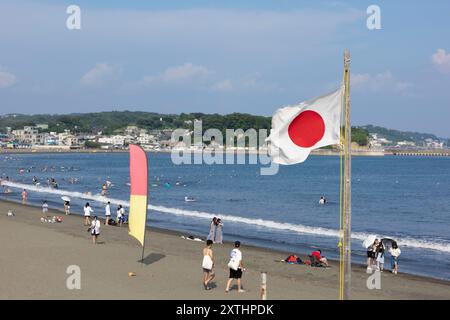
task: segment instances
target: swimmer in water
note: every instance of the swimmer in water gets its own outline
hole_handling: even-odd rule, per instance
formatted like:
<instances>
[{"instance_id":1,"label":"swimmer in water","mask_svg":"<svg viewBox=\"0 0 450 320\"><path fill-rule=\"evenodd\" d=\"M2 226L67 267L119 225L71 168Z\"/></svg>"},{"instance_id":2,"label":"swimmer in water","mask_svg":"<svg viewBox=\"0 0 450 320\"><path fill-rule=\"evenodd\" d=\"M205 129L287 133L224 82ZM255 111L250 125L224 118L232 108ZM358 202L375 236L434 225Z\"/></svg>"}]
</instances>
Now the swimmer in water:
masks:
<instances>
[{"instance_id":1,"label":"swimmer in water","mask_svg":"<svg viewBox=\"0 0 450 320\"><path fill-rule=\"evenodd\" d=\"M321 196L319 202L320 205L325 205L327 201L325 197L323 196Z\"/></svg>"}]
</instances>

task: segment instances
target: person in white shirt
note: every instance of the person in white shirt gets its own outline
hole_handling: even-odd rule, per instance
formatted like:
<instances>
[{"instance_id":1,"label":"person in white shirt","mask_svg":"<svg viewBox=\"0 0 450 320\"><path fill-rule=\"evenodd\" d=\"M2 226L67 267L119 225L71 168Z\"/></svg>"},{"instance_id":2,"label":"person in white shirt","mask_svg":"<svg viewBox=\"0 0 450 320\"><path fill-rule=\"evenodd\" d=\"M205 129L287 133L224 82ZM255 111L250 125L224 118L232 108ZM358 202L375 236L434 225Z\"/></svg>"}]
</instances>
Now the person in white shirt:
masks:
<instances>
[{"instance_id":1,"label":"person in white shirt","mask_svg":"<svg viewBox=\"0 0 450 320\"><path fill-rule=\"evenodd\" d=\"M117 221L120 227L122 226L124 219L125 211L123 207L121 206L123 205L119 205L119 207L117 209L117 220L119 221Z\"/></svg>"},{"instance_id":2,"label":"person in white shirt","mask_svg":"<svg viewBox=\"0 0 450 320\"><path fill-rule=\"evenodd\" d=\"M70 202L68 201L64 201L64 210L66 215L70 215Z\"/></svg>"},{"instance_id":3,"label":"person in white shirt","mask_svg":"<svg viewBox=\"0 0 450 320\"><path fill-rule=\"evenodd\" d=\"M109 221L111 214L110 202L108 201L105 207L105 225L109 225Z\"/></svg>"},{"instance_id":4,"label":"person in white shirt","mask_svg":"<svg viewBox=\"0 0 450 320\"><path fill-rule=\"evenodd\" d=\"M87 202L84 207L84 224L85 226L89 226L91 224L90 217L91 213L93 213L94 212L92 208L91 208L89 203Z\"/></svg>"},{"instance_id":5,"label":"person in white shirt","mask_svg":"<svg viewBox=\"0 0 450 320\"><path fill-rule=\"evenodd\" d=\"M48 205L47 201L43 201L42 208L43 216L46 216L48 212Z\"/></svg>"},{"instance_id":6,"label":"person in white shirt","mask_svg":"<svg viewBox=\"0 0 450 320\"><path fill-rule=\"evenodd\" d=\"M93 244L95 244L97 243L97 239L100 233L100 222L97 217L98 216L94 216L94 218L91 223L90 230L92 237Z\"/></svg>"},{"instance_id":7,"label":"person in white shirt","mask_svg":"<svg viewBox=\"0 0 450 320\"><path fill-rule=\"evenodd\" d=\"M392 243L392 247L389 250L390 255L391 253L392 260L391 265L392 263L392 272L393 274L397 274L398 273L398 269L399 257L401 255L401 251L396 242L395 241Z\"/></svg>"},{"instance_id":8,"label":"person in white shirt","mask_svg":"<svg viewBox=\"0 0 450 320\"><path fill-rule=\"evenodd\" d=\"M230 269L230 273L225 292L228 293L233 279L237 280L238 291L239 293L246 292L242 289L241 282L242 274L245 270L242 259L242 253L240 250L241 243L237 240L235 243L235 248L231 251L230 256L230 261L228 265Z\"/></svg>"}]
</instances>

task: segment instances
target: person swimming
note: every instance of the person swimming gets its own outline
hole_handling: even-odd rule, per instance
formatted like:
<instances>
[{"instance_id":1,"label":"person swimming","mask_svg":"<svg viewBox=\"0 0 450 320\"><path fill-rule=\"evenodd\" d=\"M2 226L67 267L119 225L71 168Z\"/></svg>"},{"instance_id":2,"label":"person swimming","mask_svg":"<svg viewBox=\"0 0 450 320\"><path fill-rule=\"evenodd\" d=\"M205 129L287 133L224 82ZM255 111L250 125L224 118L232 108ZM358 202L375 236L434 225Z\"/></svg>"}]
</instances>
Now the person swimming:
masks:
<instances>
[{"instance_id":1,"label":"person swimming","mask_svg":"<svg viewBox=\"0 0 450 320\"><path fill-rule=\"evenodd\" d=\"M320 205L325 205L327 201L325 197L323 196L321 196L319 202Z\"/></svg>"}]
</instances>

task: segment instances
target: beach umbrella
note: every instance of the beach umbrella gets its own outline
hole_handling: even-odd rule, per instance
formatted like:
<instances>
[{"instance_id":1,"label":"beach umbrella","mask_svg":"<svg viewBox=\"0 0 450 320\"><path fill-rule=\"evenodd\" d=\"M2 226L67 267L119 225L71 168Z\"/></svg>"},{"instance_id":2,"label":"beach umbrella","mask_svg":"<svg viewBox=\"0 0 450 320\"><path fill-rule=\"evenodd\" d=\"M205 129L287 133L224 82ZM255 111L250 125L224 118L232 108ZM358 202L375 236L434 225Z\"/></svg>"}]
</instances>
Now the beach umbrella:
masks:
<instances>
[{"instance_id":1,"label":"beach umbrella","mask_svg":"<svg viewBox=\"0 0 450 320\"><path fill-rule=\"evenodd\" d=\"M392 247L392 243L396 241L395 240L390 238L385 238L381 239L381 242L386 249L388 249Z\"/></svg>"},{"instance_id":2,"label":"beach umbrella","mask_svg":"<svg viewBox=\"0 0 450 320\"><path fill-rule=\"evenodd\" d=\"M363 247L366 248L367 248L374 243L374 242L377 237L376 235L369 235L363 242Z\"/></svg>"},{"instance_id":3,"label":"beach umbrella","mask_svg":"<svg viewBox=\"0 0 450 320\"><path fill-rule=\"evenodd\" d=\"M60 198L64 201L70 202L72 200L67 196L63 196Z\"/></svg>"}]
</instances>

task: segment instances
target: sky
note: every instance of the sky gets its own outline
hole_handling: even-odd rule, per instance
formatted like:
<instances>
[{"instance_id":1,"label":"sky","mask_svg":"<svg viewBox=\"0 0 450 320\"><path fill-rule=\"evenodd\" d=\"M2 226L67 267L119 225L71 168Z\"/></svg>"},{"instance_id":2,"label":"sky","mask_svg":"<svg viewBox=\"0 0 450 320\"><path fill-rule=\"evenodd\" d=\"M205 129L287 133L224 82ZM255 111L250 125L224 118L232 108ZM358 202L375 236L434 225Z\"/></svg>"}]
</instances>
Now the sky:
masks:
<instances>
[{"instance_id":1,"label":"sky","mask_svg":"<svg viewBox=\"0 0 450 320\"><path fill-rule=\"evenodd\" d=\"M0 114L72 113L117 110L134 110L166 113L199 112L223 114L241 112L269 116L279 107L305 101L338 88L342 78L343 52L347 47L351 54L351 101L353 125L374 124L396 129L434 133L442 137L450 137L450 2L446 0L436 0L432 2L398 0L394 1L248 0L95 1L91 0L56 1L2 0L0 4ZM65 10L73 3L81 8L81 30L67 29L66 22L70 15ZM367 26L367 9L371 4L380 7L381 29L369 30Z\"/></svg>"}]
</instances>

